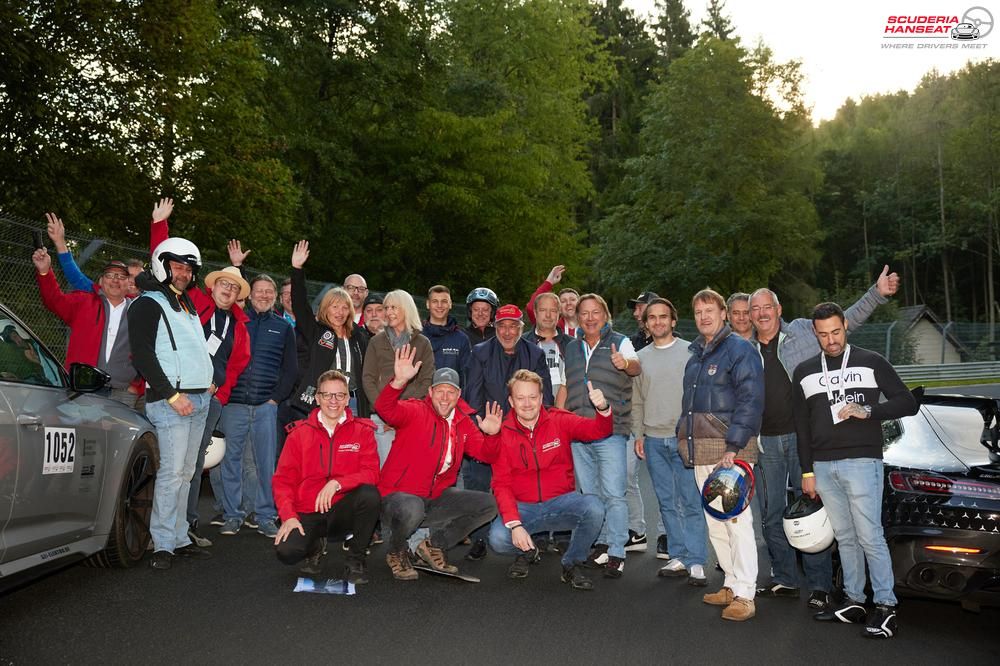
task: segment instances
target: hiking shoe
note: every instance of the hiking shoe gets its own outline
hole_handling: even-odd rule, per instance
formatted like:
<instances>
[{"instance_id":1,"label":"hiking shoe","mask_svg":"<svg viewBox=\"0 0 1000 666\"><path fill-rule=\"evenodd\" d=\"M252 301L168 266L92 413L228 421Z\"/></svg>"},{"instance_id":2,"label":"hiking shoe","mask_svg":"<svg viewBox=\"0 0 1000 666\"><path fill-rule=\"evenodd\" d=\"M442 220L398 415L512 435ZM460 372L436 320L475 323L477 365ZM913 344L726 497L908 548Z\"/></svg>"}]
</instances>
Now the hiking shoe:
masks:
<instances>
[{"instance_id":1,"label":"hiking shoe","mask_svg":"<svg viewBox=\"0 0 1000 666\"><path fill-rule=\"evenodd\" d=\"M174 555L176 556L193 559L209 559L213 556L211 552L192 543L180 548L174 550Z\"/></svg>"},{"instance_id":2,"label":"hiking shoe","mask_svg":"<svg viewBox=\"0 0 1000 666\"><path fill-rule=\"evenodd\" d=\"M207 538L200 536L197 531L197 524L190 526L187 533L192 542L201 548L211 547L213 545L212 541Z\"/></svg>"},{"instance_id":3,"label":"hiking shoe","mask_svg":"<svg viewBox=\"0 0 1000 666\"><path fill-rule=\"evenodd\" d=\"M278 533L278 528L275 523L275 520L261 520L257 529L258 533L264 536L272 539L276 537Z\"/></svg>"},{"instance_id":4,"label":"hiking shoe","mask_svg":"<svg viewBox=\"0 0 1000 666\"><path fill-rule=\"evenodd\" d=\"M225 521L220 530L220 534L229 536L238 534L243 524L243 522L239 519L230 519Z\"/></svg>"},{"instance_id":5,"label":"hiking shoe","mask_svg":"<svg viewBox=\"0 0 1000 666\"><path fill-rule=\"evenodd\" d=\"M425 539L417 545L416 553L417 557L433 569L445 573L454 574L458 572L458 568L448 563L443 550L432 545L429 539Z\"/></svg>"},{"instance_id":6,"label":"hiking shoe","mask_svg":"<svg viewBox=\"0 0 1000 666\"><path fill-rule=\"evenodd\" d=\"M664 566L660 568L657 574L660 577L680 577L688 575L688 571L683 562L677 559L672 559Z\"/></svg>"},{"instance_id":7,"label":"hiking shoe","mask_svg":"<svg viewBox=\"0 0 1000 666\"><path fill-rule=\"evenodd\" d=\"M814 620L825 622L831 622L835 621L856 624L865 622L868 615L863 602L858 602L845 597L844 601L840 604L836 606L831 605L825 610L814 615Z\"/></svg>"},{"instance_id":8,"label":"hiking shoe","mask_svg":"<svg viewBox=\"0 0 1000 666\"><path fill-rule=\"evenodd\" d=\"M827 592L819 590L815 590L811 592L808 602L808 606L811 610L822 611L827 609L830 605L830 596Z\"/></svg>"},{"instance_id":9,"label":"hiking shoe","mask_svg":"<svg viewBox=\"0 0 1000 666\"><path fill-rule=\"evenodd\" d=\"M896 607L882 604L877 604L873 610L868 616L866 625L863 630L862 635L869 638L888 639L893 637L898 631L896 619Z\"/></svg>"},{"instance_id":10,"label":"hiking shoe","mask_svg":"<svg viewBox=\"0 0 1000 666\"><path fill-rule=\"evenodd\" d=\"M609 561L608 546L604 544L596 544L587 559L583 565L588 568L601 569L605 567Z\"/></svg>"},{"instance_id":11,"label":"hiking shoe","mask_svg":"<svg viewBox=\"0 0 1000 666\"><path fill-rule=\"evenodd\" d=\"M779 583L772 582L769 586L758 588L756 594L760 597L789 598L799 598L800 594L799 588L787 586Z\"/></svg>"},{"instance_id":12,"label":"hiking shoe","mask_svg":"<svg viewBox=\"0 0 1000 666\"><path fill-rule=\"evenodd\" d=\"M613 556L609 556L603 572L604 577L609 578L621 578L624 570L624 559Z\"/></svg>"},{"instance_id":13,"label":"hiking shoe","mask_svg":"<svg viewBox=\"0 0 1000 666\"><path fill-rule=\"evenodd\" d=\"M487 553L487 545L485 539L477 539L465 556L465 559L471 561L479 561L486 557Z\"/></svg>"},{"instance_id":14,"label":"hiking shoe","mask_svg":"<svg viewBox=\"0 0 1000 666\"><path fill-rule=\"evenodd\" d=\"M174 555L168 551L160 550L159 551L155 551L150 561L150 567L159 570L166 570L171 568Z\"/></svg>"},{"instance_id":15,"label":"hiking shoe","mask_svg":"<svg viewBox=\"0 0 1000 666\"><path fill-rule=\"evenodd\" d=\"M593 589L593 582L585 573L583 567L579 564L568 566L564 566L562 570L561 581L568 584L574 589L588 591Z\"/></svg>"},{"instance_id":16,"label":"hiking shoe","mask_svg":"<svg viewBox=\"0 0 1000 666\"><path fill-rule=\"evenodd\" d=\"M628 531L629 536L625 546L625 552L645 552L647 549L647 538L645 534L640 534L632 530Z\"/></svg>"},{"instance_id":17,"label":"hiking shoe","mask_svg":"<svg viewBox=\"0 0 1000 666\"><path fill-rule=\"evenodd\" d=\"M656 555L657 559L669 560L670 558L668 551L667 535L663 534L657 538L656 547L657 554Z\"/></svg>"},{"instance_id":18,"label":"hiking shoe","mask_svg":"<svg viewBox=\"0 0 1000 666\"><path fill-rule=\"evenodd\" d=\"M346 561L344 573L344 576L347 581L356 585L365 584L369 583L366 561L363 559L349 557Z\"/></svg>"},{"instance_id":19,"label":"hiking shoe","mask_svg":"<svg viewBox=\"0 0 1000 666\"><path fill-rule=\"evenodd\" d=\"M755 616L755 604L753 600L746 599L739 597L735 597L732 602L722 611L722 618L726 620L737 621L745 621Z\"/></svg>"},{"instance_id":20,"label":"hiking shoe","mask_svg":"<svg viewBox=\"0 0 1000 666\"><path fill-rule=\"evenodd\" d=\"M731 589L727 587L723 587L718 591L714 593L710 593L703 595L703 602L710 605L721 606L728 607L733 601L735 597Z\"/></svg>"},{"instance_id":21,"label":"hiking shoe","mask_svg":"<svg viewBox=\"0 0 1000 666\"><path fill-rule=\"evenodd\" d=\"M243 521L243 525L251 529L258 529L259 524L256 518L255 513L251 512L244 517Z\"/></svg>"},{"instance_id":22,"label":"hiking shoe","mask_svg":"<svg viewBox=\"0 0 1000 666\"><path fill-rule=\"evenodd\" d=\"M508 567L507 574L509 578L524 578L528 576L529 570L529 566L540 561L539 549L536 546L531 552L523 552L517 555L513 563Z\"/></svg>"},{"instance_id":23,"label":"hiking shoe","mask_svg":"<svg viewBox=\"0 0 1000 666\"><path fill-rule=\"evenodd\" d=\"M707 586L707 580L705 574L703 565L696 564L691 566L689 570L688 584L697 587L703 587Z\"/></svg>"},{"instance_id":24,"label":"hiking shoe","mask_svg":"<svg viewBox=\"0 0 1000 666\"><path fill-rule=\"evenodd\" d=\"M410 560L410 555L408 550L404 550L399 552L391 552L386 555L386 561L392 572L393 576L396 580L414 580L418 578L418 573L413 567Z\"/></svg>"},{"instance_id":25,"label":"hiking shoe","mask_svg":"<svg viewBox=\"0 0 1000 666\"><path fill-rule=\"evenodd\" d=\"M211 519L210 524L212 526L217 526L221 527L225 524L225 520L222 513L218 513Z\"/></svg>"}]
</instances>

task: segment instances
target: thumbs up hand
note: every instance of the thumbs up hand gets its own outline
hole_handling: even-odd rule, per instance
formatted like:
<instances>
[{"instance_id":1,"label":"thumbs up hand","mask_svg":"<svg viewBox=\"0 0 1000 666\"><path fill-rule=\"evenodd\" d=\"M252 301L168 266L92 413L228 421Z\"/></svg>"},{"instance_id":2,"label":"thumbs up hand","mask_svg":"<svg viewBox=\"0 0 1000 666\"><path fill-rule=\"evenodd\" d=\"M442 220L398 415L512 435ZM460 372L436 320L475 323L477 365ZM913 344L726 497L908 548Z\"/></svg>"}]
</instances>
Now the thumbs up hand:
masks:
<instances>
[{"instance_id":1,"label":"thumbs up hand","mask_svg":"<svg viewBox=\"0 0 1000 666\"><path fill-rule=\"evenodd\" d=\"M599 413L603 413L609 410L610 408L602 391L594 387L592 381L587 382L588 395L591 402Z\"/></svg>"}]
</instances>

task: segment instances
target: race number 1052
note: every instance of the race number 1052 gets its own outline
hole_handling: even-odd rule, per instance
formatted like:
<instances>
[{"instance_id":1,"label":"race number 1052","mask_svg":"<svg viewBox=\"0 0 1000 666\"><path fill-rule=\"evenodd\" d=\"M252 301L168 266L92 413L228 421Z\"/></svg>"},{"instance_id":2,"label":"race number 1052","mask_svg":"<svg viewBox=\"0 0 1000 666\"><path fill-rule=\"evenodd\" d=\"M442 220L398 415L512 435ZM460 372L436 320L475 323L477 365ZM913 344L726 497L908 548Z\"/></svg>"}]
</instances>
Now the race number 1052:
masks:
<instances>
[{"instance_id":1,"label":"race number 1052","mask_svg":"<svg viewBox=\"0 0 1000 666\"><path fill-rule=\"evenodd\" d=\"M73 473L75 465L75 453L76 439L75 430L71 428L52 428L46 427L44 437L44 449L43 474Z\"/></svg>"}]
</instances>

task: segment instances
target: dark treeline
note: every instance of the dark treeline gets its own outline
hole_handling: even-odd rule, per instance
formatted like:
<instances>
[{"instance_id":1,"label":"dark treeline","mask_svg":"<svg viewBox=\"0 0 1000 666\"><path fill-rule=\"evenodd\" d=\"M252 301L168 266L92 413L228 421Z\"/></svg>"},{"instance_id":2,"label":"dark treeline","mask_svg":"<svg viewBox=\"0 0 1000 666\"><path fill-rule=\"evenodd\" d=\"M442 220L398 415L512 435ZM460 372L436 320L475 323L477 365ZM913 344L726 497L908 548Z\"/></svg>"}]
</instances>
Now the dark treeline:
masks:
<instances>
[{"instance_id":1,"label":"dark treeline","mask_svg":"<svg viewBox=\"0 0 1000 666\"><path fill-rule=\"evenodd\" d=\"M226 238L242 238L260 267L283 268L298 237L311 240L310 278L337 280L357 270L378 288L401 286L419 293L441 281L460 293L479 285L493 286L504 300L522 302L554 263L568 264L567 283L620 298L649 287L684 304L691 292L708 284L723 292L770 285L796 314L823 297L849 298L861 291L888 261L904 278L901 304L927 303L943 317L993 320L1000 86L994 61L981 62L949 77L930 73L917 90L846 102L835 119L815 129L802 100L799 64L777 62L765 44L742 44L721 0L709 0L705 22L695 25L681 0L664 0L648 22L615 0L409 0L303 0L273 4L240 0L93 0L57 3L24 1L0 8L0 210L38 220L47 209L59 212L74 230L144 245L151 201L163 194L179 201L171 230L199 242L208 258L223 259Z\"/></svg>"}]
</instances>

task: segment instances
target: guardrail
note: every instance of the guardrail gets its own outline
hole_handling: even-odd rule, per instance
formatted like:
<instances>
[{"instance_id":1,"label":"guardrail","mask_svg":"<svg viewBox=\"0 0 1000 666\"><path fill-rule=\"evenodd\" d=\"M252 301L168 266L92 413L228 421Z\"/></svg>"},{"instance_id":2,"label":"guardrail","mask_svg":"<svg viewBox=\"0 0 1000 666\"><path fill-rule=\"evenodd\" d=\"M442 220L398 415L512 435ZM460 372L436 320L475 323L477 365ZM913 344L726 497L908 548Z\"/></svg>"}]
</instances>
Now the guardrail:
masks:
<instances>
[{"instance_id":1,"label":"guardrail","mask_svg":"<svg viewBox=\"0 0 1000 666\"><path fill-rule=\"evenodd\" d=\"M929 381L965 380L981 378L986 379L1000 377L1000 362L992 361L988 362L972 362L964 363L924 365L903 365L894 367L904 382Z\"/></svg>"}]
</instances>

